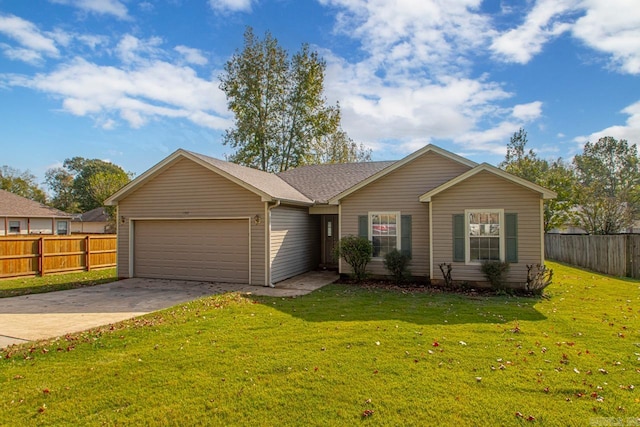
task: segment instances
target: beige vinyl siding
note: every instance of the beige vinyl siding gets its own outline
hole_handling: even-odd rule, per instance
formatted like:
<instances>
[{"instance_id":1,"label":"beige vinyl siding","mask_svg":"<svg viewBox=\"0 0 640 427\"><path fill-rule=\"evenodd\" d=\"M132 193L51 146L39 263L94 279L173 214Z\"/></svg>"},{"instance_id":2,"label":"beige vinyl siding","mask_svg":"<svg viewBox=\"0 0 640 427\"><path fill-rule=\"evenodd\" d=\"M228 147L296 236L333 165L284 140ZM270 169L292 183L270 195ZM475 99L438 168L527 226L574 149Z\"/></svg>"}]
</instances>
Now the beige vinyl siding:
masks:
<instances>
[{"instance_id":1,"label":"beige vinyl siding","mask_svg":"<svg viewBox=\"0 0 640 427\"><path fill-rule=\"evenodd\" d=\"M272 284L308 271L318 267L319 261L319 217L309 215L308 208L301 208L282 206L271 210L271 268Z\"/></svg>"},{"instance_id":2,"label":"beige vinyl siding","mask_svg":"<svg viewBox=\"0 0 640 427\"><path fill-rule=\"evenodd\" d=\"M465 209L503 209L505 213L518 213L518 263L511 263L508 281L523 284L526 280L526 264L541 263L541 238L540 194L487 172L482 172L432 197L433 240L434 250L434 279L442 279L438 264L443 263L453 263L452 278L456 281L485 281L478 264L468 266L463 262L453 262L453 229L452 218L453 214L464 214ZM501 228L504 232L504 223Z\"/></svg>"},{"instance_id":3,"label":"beige vinyl siding","mask_svg":"<svg viewBox=\"0 0 640 427\"><path fill-rule=\"evenodd\" d=\"M370 212L381 211L399 212L403 215L412 215L412 259L410 270L414 276L429 276L429 219L428 204L419 202L419 197L425 193L470 169L470 167L459 163L433 152L428 152L423 155L341 200L341 236L358 235L358 216L366 215ZM381 259L371 261L368 268L368 273L376 275L384 275L388 274ZM348 273L350 268L343 260L341 264L342 273Z\"/></svg>"},{"instance_id":4,"label":"beige vinyl siding","mask_svg":"<svg viewBox=\"0 0 640 427\"><path fill-rule=\"evenodd\" d=\"M258 214L264 218L264 204L259 196L215 173L187 159L180 159L167 166L119 203L118 208L118 277L128 277L129 271L130 219L160 218L175 219L253 217ZM256 224L251 221L251 238L252 284L264 285L265 269L265 223ZM120 221L125 217L125 222Z\"/></svg>"}]
</instances>

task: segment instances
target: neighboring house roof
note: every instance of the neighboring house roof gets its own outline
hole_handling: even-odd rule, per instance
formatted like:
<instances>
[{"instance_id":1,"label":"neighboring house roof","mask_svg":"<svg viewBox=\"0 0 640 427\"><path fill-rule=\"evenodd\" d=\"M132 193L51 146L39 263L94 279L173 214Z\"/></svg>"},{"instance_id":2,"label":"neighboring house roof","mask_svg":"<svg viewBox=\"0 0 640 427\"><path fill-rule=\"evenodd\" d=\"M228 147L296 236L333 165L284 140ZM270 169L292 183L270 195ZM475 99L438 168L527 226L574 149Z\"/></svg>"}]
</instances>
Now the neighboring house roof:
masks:
<instances>
[{"instance_id":1,"label":"neighboring house roof","mask_svg":"<svg viewBox=\"0 0 640 427\"><path fill-rule=\"evenodd\" d=\"M478 164L462 157L436 146L429 144L400 160L370 176L357 184L335 195L327 201L331 204L336 204L343 198L392 172L429 152L433 152L457 162L471 167L475 167Z\"/></svg>"},{"instance_id":2,"label":"neighboring house roof","mask_svg":"<svg viewBox=\"0 0 640 427\"><path fill-rule=\"evenodd\" d=\"M511 174L486 163L482 163L474 168L433 189L419 197L420 202L431 202L431 197L447 189L452 187L465 180L481 172L485 171L493 174L533 191L541 194L543 199L551 199L556 197L556 193L552 191Z\"/></svg>"},{"instance_id":3,"label":"neighboring house roof","mask_svg":"<svg viewBox=\"0 0 640 427\"><path fill-rule=\"evenodd\" d=\"M21 217L42 218L63 217L65 218L72 217L72 215L41 203L25 198L4 190L0 190L0 216L7 217Z\"/></svg>"},{"instance_id":4,"label":"neighboring house roof","mask_svg":"<svg viewBox=\"0 0 640 427\"><path fill-rule=\"evenodd\" d=\"M301 191L304 195L318 203L327 203L329 199L359 183L386 168L397 162L395 161L379 161L377 162L345 163L341 164L325 164L304 166L279 173L278 176L292 186Z\"/></svg>"},{"instance_id":5,"label":"neighboring house roof","mask_svg":"<svg viewBox=\"0 0 640 427\"><path fill-rule=\"evenodd\" d=\"M109 222L109 215L103 207L99 207L83 213L79 215L74 216L73 221L84 222Z\"/></svg>"},{"instance_id":6,"label":"neighboring house roof","mask_svg":"<svg viewBox=\"0 0 640 427\"><path fill-rule=\"evenodd\" d=\"M130 193L165 167L181 158L187 158L216 173L221 175L261 197L263 201L271 201L278 200L290 203L305 205L312 205L313 201L291 186L275 174L265 172L188 151L181 148L132 181L105 201L105 205L113 205Z\"/></svg>"}]
</instances>

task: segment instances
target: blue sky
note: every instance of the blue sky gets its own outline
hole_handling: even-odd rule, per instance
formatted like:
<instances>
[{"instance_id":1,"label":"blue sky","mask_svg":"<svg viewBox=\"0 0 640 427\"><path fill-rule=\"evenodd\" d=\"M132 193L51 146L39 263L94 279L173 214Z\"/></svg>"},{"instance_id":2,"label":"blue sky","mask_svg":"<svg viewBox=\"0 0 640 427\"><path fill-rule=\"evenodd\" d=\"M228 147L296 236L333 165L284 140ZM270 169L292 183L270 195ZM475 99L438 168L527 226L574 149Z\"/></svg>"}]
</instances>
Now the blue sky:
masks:
<instances>
[{"instance_id":1,"label":"blue sky","mask_svg":"<svg viewBox=\"0 0 640 427\"><path fill-rule=\"evenodd\" d=\"M0 164L31 171L41 180L46 170L73 156L109 160L138 175L180 147L220 158L232 151L221 143L223 132L233 124L217 79L228 57L242 47L242 36L247 24L260 36L269 30L291 54L307 41L327 60L326 95L330 103L340 102L344 129L355 140L372 148L374 160L398 159L430 142L479 162L500 163L511 135L522 126L528 131L530 144L541 156L569 158L580 152L584 143L606 135L640 143L640 8L635 0L519 0L505 1L457 0L171 0L0 0Z\"/></svg>"}]
</instances>

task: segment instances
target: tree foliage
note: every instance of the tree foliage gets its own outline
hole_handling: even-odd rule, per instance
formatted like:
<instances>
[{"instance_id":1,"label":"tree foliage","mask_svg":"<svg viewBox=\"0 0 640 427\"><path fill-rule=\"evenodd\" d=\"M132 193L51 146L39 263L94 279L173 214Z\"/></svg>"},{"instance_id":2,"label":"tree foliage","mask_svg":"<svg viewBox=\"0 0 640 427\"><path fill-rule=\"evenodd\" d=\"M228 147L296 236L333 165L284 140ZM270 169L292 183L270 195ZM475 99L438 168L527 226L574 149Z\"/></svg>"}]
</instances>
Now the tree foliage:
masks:
<instances>
[{"instance_id":1,"label":"tree foliage","mask_svg":"<svg viewBox=\"0 0 640 427\"><path fill-rule=\"evenodd\" d=\"M636 144L631 145L625 140L617 140L612 137L602 137L595 143L587 142L584 147L583 154L575 156L573 161L577 176L576 197L580 207L577 214L580 226L591 234L615 234L630 226L640 211L640 166Z\"/></svg>"},{"instance_id":2,"label":"tree foliage","mask_svg":"<svg viewBox=\"0 0 640 427\"><path fill-rule=\"evenodd\" d=\"M37 202L44 203L46 202L46 194L38 184L35 176L28 171L22 171L5 165L0 168L0 189L7 191Z\"/></svg>"},{"instance_id":3,"label":"tree foliage","mask_svg":"<svg viewBox=\"0 0 640 427\"><path fill-rule=\"evenodd\" d=\"M340 128L340 105L330 106L324 97L324 75L326 63L306 44L290 58L288 54L268 31L261 41L249 26L244 35L244 47L242 51L237 51L225 65L224 72L220 77L220 89L226 93L228 109L235 115L234 127L226 131L223 143L235 149L229 160L247 166L270 172L277 172L326 159L333 162L366 159L371 155L364 148L353 143Z\"/></svg>"},{"instance_id":4,"label":"tree foliage","mask_svg":"<svg viewBox=\"0 0 640 427\"><path fill-rule=\"evenodd\" d=\"M97 159L86 159L82 157L74 157L64 161L62 168L53 168L48 170L46 174L46 182L54 196L52 204L59 209L69 212L85 212L95 208L103 206L105 200L131 180L132 174L125 172L121 167L109 162Z\"/></svg>"},{"instance_id":5,"label":"tree foliage","mask_svg":"<svg viewBox=\"0 0 640 427\"><path fill-rule=\"evenodd\" d=\"M533 150L527 148L528 139L526 131L522 128L513 134L507 147L507 153L504 161L499 165L503 170L554 191L558 196L554 199L545 201L544 208L544 231L547 232L552 229L561 227L573 221L575 201L573 192L575 184L575 177L572 168L560 158L553 161L539 158Z\"/></svg>"}]
</instances>

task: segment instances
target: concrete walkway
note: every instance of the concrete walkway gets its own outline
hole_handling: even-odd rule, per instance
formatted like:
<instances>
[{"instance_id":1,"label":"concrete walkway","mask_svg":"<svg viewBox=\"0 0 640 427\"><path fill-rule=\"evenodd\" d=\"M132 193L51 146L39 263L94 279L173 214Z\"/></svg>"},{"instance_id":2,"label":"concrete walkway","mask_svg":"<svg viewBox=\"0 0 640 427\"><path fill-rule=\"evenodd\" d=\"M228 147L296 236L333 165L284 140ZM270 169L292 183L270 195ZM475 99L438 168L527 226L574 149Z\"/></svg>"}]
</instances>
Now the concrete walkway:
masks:
<instances>
[{"instance_id":1,"label":"concrete walkway","mask_svg":"<svg viewBox=\"0 0 640 427\"><path fill-rule=\"evenodd\" d=\"M302 296L338 279L337 273L324 271L307 273L278 283L275 288L248 285L133 278L85 288L0 299L0 348L15 344L64 335L128 319L206 296L235 291L257 295L281 297Z\"/></svg>"}]
</instances>

